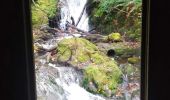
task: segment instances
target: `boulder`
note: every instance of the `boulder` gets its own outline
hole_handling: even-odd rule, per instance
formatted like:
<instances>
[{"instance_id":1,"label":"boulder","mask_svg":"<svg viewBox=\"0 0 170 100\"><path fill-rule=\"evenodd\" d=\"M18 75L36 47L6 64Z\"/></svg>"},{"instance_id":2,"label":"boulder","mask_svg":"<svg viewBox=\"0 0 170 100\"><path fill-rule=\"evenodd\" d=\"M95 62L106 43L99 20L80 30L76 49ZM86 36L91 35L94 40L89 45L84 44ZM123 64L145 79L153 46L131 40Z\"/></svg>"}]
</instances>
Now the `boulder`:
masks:
<instances>
[{"instance_id":1,"label":"boulder","mask_svg":"<svg viewBox=\"0 0 170 100\"><path fill-rule=\"evenodd\" d=\"M112 33L108 35L108 39L109 41L113 41L117 42L122 41L122 37L121 37L120 33Z\"/></svg>"},{"instance_id":2,"label":"boulder","mask_svg":"<svg viewBox=\"0 0 170 100\"><path fill-rule=\"evenodd\" d=\"M87 90L91 92L101 94L105 96L111 96L115 91L119 83L120 81L121 83L121 77L122 73L117 64L116 61L115 61L110 58L105 54L98 50L97 46L94 44L85 39L81 38L71 38L69 39L65 39L61 41L58 43L57 52L57 58L59 62L67 62L75 67L79 69L82 69L84 75L83 80L82 86Z\"/></svg>"},{"instance_id":3,"label":"boulder","mask_svg":"<svg viewBox=\"0 0 170 100\"><path fill-rule=\"evenodd\" d=\"M129 59L128 57L128 62L132 64L136 64L140 63L140 58L138 57L130 57Z\"/></svg>"},{"instance_id":4,"label":"boulder","mask_svg":"<svg viewBox=\"0 0 170 100\"><path fill-rule=\"evenodd\" d=\"M95 57L97 59L96 55L99 53L98 48L92 43L85 39L81 38L71 38L69 39L65 39L61 40L58 44L57 51L57 58L59 62L68 62L74 66L80 67L79 65L84 63L91 62L92 62L92 58L93 56L95 61Z\"/></svg>"},{"instance_id":5,"label":"boulder","mask_svg":"<svg viewBox=\"0 0 170 100\"><path fill-rule=\"evenodd\" d=\"M110 96L115 93L115 91L118 85L121 81L121 76L122 72L121 71L117 65L117 63L115 61L111 60L109 61L104 62L101 64L91 64L87 67L86 68L84 71L84 84L83 84L86 89L95 93L97 93L101 94L105 96ZM91 88L87 88L90 87L85 83L89 83L90 82L94 82L92 83L97 85L96 86L97 90L93 91L95 90ZM108 92L108 91L110 91L109 95Z\"/></svg>"}]
</instances>

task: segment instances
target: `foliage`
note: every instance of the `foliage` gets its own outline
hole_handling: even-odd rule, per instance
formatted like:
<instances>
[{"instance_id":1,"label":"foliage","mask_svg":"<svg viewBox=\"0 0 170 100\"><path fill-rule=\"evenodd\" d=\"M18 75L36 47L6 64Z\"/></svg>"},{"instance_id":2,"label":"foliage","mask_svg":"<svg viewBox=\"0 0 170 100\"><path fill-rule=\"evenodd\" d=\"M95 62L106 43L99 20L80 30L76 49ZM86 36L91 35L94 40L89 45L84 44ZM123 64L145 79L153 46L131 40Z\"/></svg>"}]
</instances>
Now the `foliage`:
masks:
<instances>
[{"instance_id":1,"label":"foliage","mask_svg":"<svg viewBox=\"0 0 170 100\"><path fill-rule=\"evenodd\" d=\"M127 34L125 35L129 37L129 39L138 40L140 39L141 31L141 21L142 5L142 1L140 0L98 0L98 6L97 4L95 9L94 7L93 13L94 13L91 17L91 19L95 25L96 22L96 25L100 31L105 32L103 33L118 32L122 34ZM100 20L103 19L105 20ZM102 27L104 28L101 28ZM100 30L101 29L103 30Z\"/></svg>"},{"instance_id":2,"label":"foliage","mask_svg":"<svg viewBox=\"0 0 170 100\"><path fill-rule=\"evenodd\" d=\"M42 11L33 6L32 7L32 23L33 27L39 27L39 25L46 24L48 23L48 18L46 14Z\"/></svg>"},{"instance_id":3,"label":"foliage","mask_svg":"<svg viewBox=\"0 0 170 100\"><path fill-rule=\"evenodd\" d=\"M38 0L35 2L33 2L32 6L31 4L32 12L32 21L33 27L34 27L44 24L48 23L48 19L54 17L56 14L57 8L56 4L57 6L57 1L59 0Z\"/></svg>"},{"instance_id":4,"label":"foliage","mask_svg":"<svg viewBox=\"0 0 170 100\"><path fill-rule=\"evenodd\" d=\"M99 0L100 2L96 13L95 14L96 17L100 17L104 15L106 20L109 20L109 16L106 16L110 14L108 13L112 13L114 12L118 14L118 13L122 14L120 13L125 13L129 14L126 16L130 16L130 14L136 10L136 8L137 10L140 5L141 7L141 0Z\"/></svg>"}]
</instances>

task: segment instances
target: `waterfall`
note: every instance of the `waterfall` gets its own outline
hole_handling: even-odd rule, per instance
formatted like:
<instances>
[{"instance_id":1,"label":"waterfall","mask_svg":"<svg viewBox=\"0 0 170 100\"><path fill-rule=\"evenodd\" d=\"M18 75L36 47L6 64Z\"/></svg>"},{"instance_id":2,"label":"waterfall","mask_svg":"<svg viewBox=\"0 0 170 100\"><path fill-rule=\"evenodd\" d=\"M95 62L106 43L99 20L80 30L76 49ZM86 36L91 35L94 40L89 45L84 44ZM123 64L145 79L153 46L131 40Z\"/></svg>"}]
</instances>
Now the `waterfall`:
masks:
<instances>
[{"instance_id":1,"label":"waterfall","mask_svg":"<svg viewBox=\"0 0 170 100\"><path fill-rule=\"evenodd\" d=\"M71 23L74 21L70 18L72 17L74 20L76 24L79 20L79 16L80 17L84 8L87 3L87 0L60 0L60 13L61 17L60 24L60 28L64 30L66 29L66 26L67 22ZM78 22L77 28L79 28L85 31L88 31L89 29L89 23L88 25L89 20L88 15L86 11L86 7L85 9L79 23Z\"/></svg>"}]
</instances>

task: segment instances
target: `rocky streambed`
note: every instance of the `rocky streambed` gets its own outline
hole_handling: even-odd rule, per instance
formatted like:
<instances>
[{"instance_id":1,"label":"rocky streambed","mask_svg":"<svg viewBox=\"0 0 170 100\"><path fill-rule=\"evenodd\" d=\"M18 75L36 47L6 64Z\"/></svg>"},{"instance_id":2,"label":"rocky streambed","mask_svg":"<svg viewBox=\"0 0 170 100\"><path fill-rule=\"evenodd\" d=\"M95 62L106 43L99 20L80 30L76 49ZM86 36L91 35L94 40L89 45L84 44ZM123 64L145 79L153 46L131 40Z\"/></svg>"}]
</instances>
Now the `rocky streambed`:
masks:
<instances>
[{"instance_id":1,"label":"rocky streambed","mask_svg":"<svg viewBox=\"0 0 170 100\"><path fill-rule=\"evenodd\" d=\"M83 38L79 38L82 36L74 34L75 36L67 34L63 36L53 36L45 40L41 39L34 43L35 57L36 80L37 94L37 99L40 100L139 100L140 94L140 55L139 50L140 44L134 44L126 42L116 42L112 43L108 42L100 42L94 43ZM47 52L39 49L39 47L48 48L54 47L52 46L57 46L53 51ZM107 51L111 49L115 50L116 54L112 57L107 57Z\"/></svg>"}]
</instances>

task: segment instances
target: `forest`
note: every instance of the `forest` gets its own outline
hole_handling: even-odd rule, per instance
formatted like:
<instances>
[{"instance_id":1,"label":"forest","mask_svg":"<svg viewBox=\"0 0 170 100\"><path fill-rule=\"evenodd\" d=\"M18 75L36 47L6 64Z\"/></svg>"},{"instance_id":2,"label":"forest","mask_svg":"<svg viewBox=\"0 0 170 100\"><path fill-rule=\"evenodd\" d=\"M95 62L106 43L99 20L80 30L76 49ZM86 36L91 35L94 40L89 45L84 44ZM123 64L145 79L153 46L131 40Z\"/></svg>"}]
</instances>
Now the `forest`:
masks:
<instances>
[{"instance_id":1,"label":"forest","mask_svg":"<svg viewBox=\"0 0 170 100\"><path fill-rule=\"evenodd\" d=\"M37 96L37 100L140 100L140 96L141 60L141 46L142 26L142 0L31 0L32 30L34 54Z\"/></svg>"}]
</instances>

